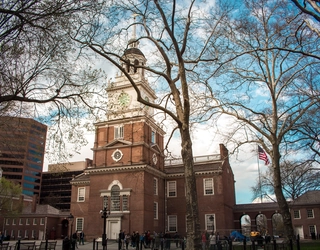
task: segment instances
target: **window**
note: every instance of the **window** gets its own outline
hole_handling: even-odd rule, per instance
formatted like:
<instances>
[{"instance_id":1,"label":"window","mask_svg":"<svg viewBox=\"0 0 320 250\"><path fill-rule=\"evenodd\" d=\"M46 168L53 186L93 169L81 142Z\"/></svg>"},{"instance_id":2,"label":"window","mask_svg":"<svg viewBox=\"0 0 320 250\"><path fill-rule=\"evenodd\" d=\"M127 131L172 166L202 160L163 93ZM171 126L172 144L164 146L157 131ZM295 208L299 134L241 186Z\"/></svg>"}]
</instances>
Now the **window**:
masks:
<instances>
[{"instance_id":1,"label":"window","mask_svg":"<svg viewBox=\"0 0 320 250\"><path fill-rule=\"evenodd\" d=\"M12 223L12 225L16 225L16 220L17 219L13 218Z\"/></svg>"},{"instance_id":2,"label":"window","mask_svg":"<svg viewBox=\"0 0 320 250\"><path fill-rule=\"evenodd\" d=\"M123 125L115 127L114 128L114 138L117 139L122 139L124 136L124 129Z\"/></svg>"},{"instance_id":3,"label":"window","mask_svg":"<svg viewBox=\"0 0 320 250\"><path fill-rule=\"evenodd\" d=\"M21 238L21 230L18 230L18 236L16 237Z\"/></svg>"},{"instance_id":4,"label":"window","mask_svg":"<svg viewBox=\"0 0 320 250\"><path fill-rule=\"evenodd\" d=\"M84 218L77 218L76 221L76 231L83 231L83 226Z\"/></svg>"},{"instance_id":5,"label":"window","mask_svg":"<svg viewBox=\"0 0 320 250\"><path fill-rule=\"evenodd\" d=\"M156 202L154 202L154 219L158 219L158 203Z\"/></svg>"},{"instance_id":6,"label":"window","mask_svg":"<svg viewBox=\"0 0 320 250\"><path fill-rule=\"evenodd\" d=\"M313 209L307 209L307 218L314 218L314 216Z\"/></svg>"},{"instance_id":7,"label":"window","mask_svg":"<svg viewBox=\"0 0 320 250\"><path fill-rule=\"evenodd\" d=\"M45 220L46 219L42 218L40 220L40 225L44 225L45 224Z\"/></svg>"},{"instance_id":8,"label":"window","mask_svg":"<svg viewBox=\"0 0 320 250\"><path fill-rule=\"evenodd\" d=\"M214 214L207 214L206 216L205 214L206 226L206 230L214 231L215 225L214 227L215 222L215 218Z\"/></svg>"},{"instance_id":9,"label":"window","mask_svg":"<svg viewBox=\"0 0 320 250\"><path fill-rule=\"evenodd\" d=\"M30 225L30 219L28 218L26 218L26 225Z\"/></svg>"},{"instance_id":10,"label":"window","mask_svg":"<svg viewBox=\"0 0 320 250\"><path fill-rule=\"evenodd\" d=\"M32 229L31 234L32 239L35 239L35 230L33 230Z\"/></svg>"},{"instance_id":11,"label":"window","mask_svg":"<svg viewBox=\"0 0 320 250\"><path fill-rule=\"evenodd\" d=\"M25 230L25 232L24 237L27 238L28 238L28 230Z\"/></svg>"},{"instance_id":12,"label":"window","mask_svg":"<svg viewBox=\"0 0 320 250\"><path fill-rule=\"evenodd\" d=\"M168 193L168 197L176 197L176 181L168 181L167 184Z\"/></svg>"},{"instance_id":13,"label":"window","mask_svg":"<svg viewBox=\"0 0 320 250\"><path fill-rule=\"evenodd\" d=\"M213 190L213 178L205 178L204 181L204 195L212 195L214 193Z\"/></svg>"},{"instance_id":14,"label":"window","mask_svg":"<svg viewBox=\"0 0 320 250\"><path fill-rule=\"evenodd\" d=\"M154 186L154 195L158 195L158 179L156 178L154 178L154 184L153 182Z\"/></svg>"},{"instance_id":15,"label":"window","mask_svg":"<svg viewBox=\"0 0 320 250\"><path fill-rule=\"evenodd\" d=\"M122 198L122 210L124 211L128 211L128 196L127 195L123 195Z\"/></svg>"},{"instance_id":16,"label":"window","mask_svg":"<svg viewBox=\"0 0 320 250\"><path fill-rule=\"evenodd\" d=\"M151 133L151 143L156 143L156 133L157 132L153 131Z\"/></svg>"},{"instance_id":17,"label":"window","mask_svg":"<svg viewBox=\"0 0 320 250\"><path fill-rule=\"evenodd\" d=\"M311 235L316 234L316 226L314 225L310 225L309 228L309 234Z\"/></svg>"},{"instance_id":18,"label":"window","mask_svg":"<svg viewBox=\"0 0 320 250\"><path fill-rule=\"evenodd\" d=\"M35 217L33 220L33 225L37 225L37 219Z\"/></svg>"},{"instance_id":19,"label":"window","mask_svg":"<svg viewBox=\"0 0 320 250\"><path fill-rule=\"evenodd\" d=\"M168 218L168 228L170 232L176 232L177 230L177 216L175 215L169 215Z\"/></svg>"},{"instance_id":20,"label":"window","mask_svg":"<svg viewBox=\"0 0 320 250\"><path fill-rule=\"evenodd\" d=\"M23 221L21 217L19 220L19 225L23 225Z\"/></svg>"},{"instance_id":21,"label":"window","mask_svg":"<svg viewBox=\"0 0 320 250\"><path fill-rule=\"evenodd\" d=\"M120 187L118 185L114 185L113 187L112 185L111 192L111 202L110 206L111 204L110 210L113 211L120 211Z\"/></svg>"},{"instance_id":22,"label":"window","mask_svg":"<svg viewBox=\"0 0 320 250\"><path fill-rule=\"evenodd\" d=\"M6 225L9 225L10 222L8 218L6 220Z\"/></svg>"},{"instance_id":23,"label":"window","mask_svg":"<svg viewBox=\"0 0 320 250\"><path fill-rule=\"evenodd\" d=\"M300 219L300 210L294 210L294 219Z\"/></svg>"},{"instance_id":24,"label":"window","mask_svg":"<svg viewBox=\"0 0 320 250\"><path fill-rule=\"evenodd\" d=\"M82 202L85 201L85 188L84 187L80 187L79 189L78 187L78 196L77 200L78 202Z\"/></svg>"},{"instance_id":25,"label":"window","mask_svg":"<svg viewBox=\"0 0 320 250\"><path fill-rule=\"evenodd\" d=\"M103 199L103 207L108 209L108 203L109 205L108 200L108 196L104 196Z\"/></svg>"}]
</instances>

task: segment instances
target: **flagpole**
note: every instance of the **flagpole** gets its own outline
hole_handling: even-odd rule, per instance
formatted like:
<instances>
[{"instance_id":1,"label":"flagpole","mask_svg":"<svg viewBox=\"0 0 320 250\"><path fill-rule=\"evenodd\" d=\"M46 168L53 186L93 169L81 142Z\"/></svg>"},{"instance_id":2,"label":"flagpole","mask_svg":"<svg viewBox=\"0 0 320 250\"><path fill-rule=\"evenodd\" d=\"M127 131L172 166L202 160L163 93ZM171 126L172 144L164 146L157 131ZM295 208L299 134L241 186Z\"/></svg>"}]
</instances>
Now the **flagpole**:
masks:
<instances>
[{"instance_id":1,"label":"flagpole","mask_svg":"<svg viewBox=\"0 0 320 250\"><path fill-rule=\"evenodd\" d=\"M257 156L258 170L259 185L260 197L261 201L260 201L262 204L262 192L261 177L260 171L259 158L259 154L258 145L257 147Z\"/></svg>"}]
</instances>

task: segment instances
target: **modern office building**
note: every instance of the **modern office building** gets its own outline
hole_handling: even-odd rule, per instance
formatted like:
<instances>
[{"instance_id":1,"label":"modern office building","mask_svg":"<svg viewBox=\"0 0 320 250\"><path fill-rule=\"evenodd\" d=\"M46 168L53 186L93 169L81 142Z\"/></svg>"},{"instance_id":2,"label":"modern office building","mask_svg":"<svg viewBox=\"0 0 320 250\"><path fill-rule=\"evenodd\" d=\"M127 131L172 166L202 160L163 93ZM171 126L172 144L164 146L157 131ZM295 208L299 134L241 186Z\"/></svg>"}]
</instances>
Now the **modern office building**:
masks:
<instances>
[{"instance_id":1,"label":"modern office building","mask_svg":"<svg viewBox=\"0 0 320 250\"><path fill-rule=\"evenodd\" d=\"M0 165L3 171L3 177L16 182L20 184L22 188L22 193L29 196L40 195L41 180L42 174L46 140L47 126L40 123L32 119L17 117L9 117L0 117Z\"/></svg>"},{"instance_id":2,"label":"modern office building","mask_svg":"<svg viewBox=\"0 0 320 250\"><path fill-rule=\"evenodd\" d=\"M68 163L54 164L49 164L47 172L42 172L42 181L40 197L40 204L47 204L62 211L70 211L71 191L71 186L70 181L76 176L82 173L86 167L91 162L88 158L86 161L72 162Z\"/></svg>"}]
</instances>

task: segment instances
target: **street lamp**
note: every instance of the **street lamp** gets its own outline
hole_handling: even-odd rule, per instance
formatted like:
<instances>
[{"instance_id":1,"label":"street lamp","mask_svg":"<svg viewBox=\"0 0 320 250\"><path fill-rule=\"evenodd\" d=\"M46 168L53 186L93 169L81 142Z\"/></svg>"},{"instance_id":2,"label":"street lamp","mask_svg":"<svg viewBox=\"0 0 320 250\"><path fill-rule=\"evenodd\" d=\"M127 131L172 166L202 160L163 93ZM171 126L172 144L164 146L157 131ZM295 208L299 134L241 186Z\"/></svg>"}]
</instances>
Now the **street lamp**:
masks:
<instances>
[{"instance_id":1,"label":"street lamp","mask_svg":"<svg viewBox=\"0 0 320 250\"><path fill-rule=\"evenodd\" d=\"M104 207L103 210L100 211L100 214L102 214L101 219L102 217L104 221L103 226L102 242L103 250L106 250L107 243L106 226L106 221L108 217L109 214L110 216L110 211L107 211L107 207Z\"/></svg>"},{"instance_id":2,"label":"street lamp","mask_svg":"<svg viewBox=\"0 0 320 250\"><path fill-rule=\"evenodd\" d=\"M69 214L68 219L70 227L70 234L69 237L71 241L72 239L72 229L74 217L71 212L70 215Z\"/></svg>"},{"instance_id":3,"label":"street lamp","mask_svg":"<svg viewBox=\"0 0 320 250\"><path fill-rule=\"evenodd\" d=\"M214 232L214 219L213 215L210 215L209 219L212 223L212 232Z\"/></svg>"}]
</instances>

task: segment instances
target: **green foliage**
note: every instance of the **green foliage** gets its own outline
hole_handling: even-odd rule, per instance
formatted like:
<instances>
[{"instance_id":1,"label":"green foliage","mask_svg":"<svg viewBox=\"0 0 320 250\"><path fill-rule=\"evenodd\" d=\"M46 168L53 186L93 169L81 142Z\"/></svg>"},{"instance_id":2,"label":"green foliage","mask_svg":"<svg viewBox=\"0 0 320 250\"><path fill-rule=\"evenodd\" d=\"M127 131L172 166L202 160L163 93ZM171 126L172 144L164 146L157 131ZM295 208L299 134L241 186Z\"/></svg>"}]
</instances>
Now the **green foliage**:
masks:
<instances>
[{"instance_id":1,"label":"green foliage","mask_svg":"<svg viewBox=\"0 0 320 250\"><path fill-rule=\"evenodd\" d=\"M16 184L13 182L2 177L0 180L0 206L1 214L12 215L14 215L20 213L22 209L23 205L20 201L20 196L22 192L22 190L21 186Z\"/></svg>"}]
</instances>

